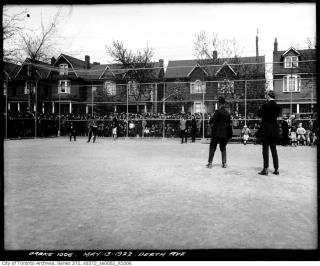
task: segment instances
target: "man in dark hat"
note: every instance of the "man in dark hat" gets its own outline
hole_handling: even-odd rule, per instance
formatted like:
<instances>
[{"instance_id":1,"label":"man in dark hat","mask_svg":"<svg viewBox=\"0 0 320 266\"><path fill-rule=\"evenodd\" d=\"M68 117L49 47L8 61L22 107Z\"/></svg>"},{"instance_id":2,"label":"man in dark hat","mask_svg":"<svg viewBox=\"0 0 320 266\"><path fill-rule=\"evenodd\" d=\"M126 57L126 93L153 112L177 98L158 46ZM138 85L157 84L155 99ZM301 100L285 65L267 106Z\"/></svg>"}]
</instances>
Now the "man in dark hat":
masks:
<instances>
[{"instance_id":1,"label":"man in dark hat","mask_svg":"<svg viewBox=\"0 0 320 266\"><path fill-rule=\"evenodd\" d=\"M267 102L262 105L257 114L261 119L261 123L260 132L262 143L263 164L263 168L261 172L258 173L261 175L268 175L269 159L269 146L271 151L273 160L274 170L273 174L279 175L279 167L278 156L276 148L276 144L280 134L278 125L277 120L277 116L278 118L280 112L280 108L275 101L275 96L274 92L270 90L265 93L265 95Z\"/></svg>"},{"instance_id":2,"label":"man in dark hat","mask_svg":"<svg viewBox=\"0 0 320 266\"><path fill-rule=\"evenodd\" d=\"M219 97L218 101L219 105L219 109L215 111L215 112L211 118L210 117L209 124L212 126L211 139L209 150L209 155L207 167L212 169L212 163L215 151L218 143L219 143L221 154L222 152L222 167L226 169L226 147L228 140L232 137L232 133L230 133L231 127L231 118L229 112L225 108L226 103L224 98Z\"/></svg>"},{"instance_id":3,"label":"man in dark hat","mask_svg":"<svg viewBox=\"0 0 320 266\"><path fill-rule=\"evenodd\" d=\"M289 125L287 121L287 117L285 116L283 116L283 119L281 124L282 140L282 144L283 146L287 146L288 145L290 141L289 136Z\"/></svg>"}]
</instances>

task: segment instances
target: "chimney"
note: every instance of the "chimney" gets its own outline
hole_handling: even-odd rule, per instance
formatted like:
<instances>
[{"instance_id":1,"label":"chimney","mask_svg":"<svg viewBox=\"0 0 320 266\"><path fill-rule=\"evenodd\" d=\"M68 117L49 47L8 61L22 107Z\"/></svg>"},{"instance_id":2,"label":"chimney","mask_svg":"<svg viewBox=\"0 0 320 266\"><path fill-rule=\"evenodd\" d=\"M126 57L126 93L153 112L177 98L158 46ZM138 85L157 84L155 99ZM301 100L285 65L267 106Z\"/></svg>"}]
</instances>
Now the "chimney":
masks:
<instances>
[{"instance_id":1,"label":"chimney","mask_svg":"<svg viewBox=\"0 0 320 266\"><path fill-rule=\"evenodd\" d=\"M217 50L213 51L212 55L212 59L215 60L216 60L218 56L217 55L217 51L215 51Z\"/></svg>"},{"instance_id":2,"label":"chimney","mask_svg":"<svg viewBox=\"0 0 320 266\"><path fill-rule=\"evenodd\" d=\"M85 61L87 70L88 69L90 68L90 57L87 55L85 55Z\"/></svg>"},{"instance_id":3,"label":"chimney","mask_svg":"<svg viewBox=\"0 0 320 266\"><path fill-rule=\"evenodd\" d=\"M52 57L51 60L51 65L55 65L54 64L56 61L55 57Z\"/></svg>"},{"instance_id":4,"label":"chimney","mask_svg":"<svg viewBox=\"0 0 320 266\"><path fill-rule=\"evenodd\" d=\"M275 38L274 47L274 53L277 52L278 52L278 45L277 38Z\"/></svg>"},{"instance_id":5,"label":"chimney","mask_svg":"<svg viewBox=\"0 0 320 266\"><path fill-rule=\"evenodd\" d=\"M258 37L258 28L257 30L256 43L256 57L260 56L259 55L259 50Z\"/></svg>"},{"instance_id":6,"label":"chimney","mask_svg":"<svg viewBox=\"0 0 320 266\"><path fill-rule=\"evenodd\" d=\"M162 67L163 67L164 63L164 60L163 59L159 59L159 62Z\"/></svg>"}]
</instances>

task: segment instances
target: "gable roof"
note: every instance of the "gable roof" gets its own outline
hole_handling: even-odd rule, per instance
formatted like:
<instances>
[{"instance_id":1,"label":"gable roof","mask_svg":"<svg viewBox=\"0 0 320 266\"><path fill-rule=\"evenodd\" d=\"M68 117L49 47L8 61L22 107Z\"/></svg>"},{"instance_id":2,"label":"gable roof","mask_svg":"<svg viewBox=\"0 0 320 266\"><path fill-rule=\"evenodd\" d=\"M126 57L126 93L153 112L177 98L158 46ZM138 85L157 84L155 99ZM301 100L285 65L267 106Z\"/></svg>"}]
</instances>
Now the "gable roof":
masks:
<instances>
[{"instance_id":1,"label":"gable roof","mask_svg":"<svg viewBox=\"0 0 320 266\"><path fill-rule=\"evenodd\" d=\"M219 58L215 60L205 59L207 60L199 60L195 59L189 60L175 60L169 61L165 75L165 79L172 79L187 78L191 70L198 64L207 72L209 77L214 77L219 69L225 64L229 65L235 73L242 75L249 71L256 72L258 69L258 74L264 76L265 72L265 56L254 56L250 57L228 58ZM254 64L258 62L258 65ZM234 66L232 65L237 64ZM243 64L245 65L238 65Z\"/></svg>"},{"instance_id":2,"label":"gable roof","mask_svg":"<svg viewBox=\"0 0 320 266\"><path fill-rule=\"evenodd\" d=\"M15 75L15 78L17 78L22 70L23 69L24 69L26 65L32 64L35 69L36 69L36 73L38 74L39 78L43 79L46 78L46 77L50 71L51 66L52 67L50 64L37 60L31 60L33 61L32 63L30 58L27 58L23 63L20 68Z\"/></svg>"},{"instance_id":3,"label":"gable roof","mask_svg":"<svg viewBox=\"0 0 320 266\"><path fill-rule=\"evenodd\" d=\"M298 51L293 47L291 46L288 50L283 53L282 56L284 56L291 51L292 51L298 55L300 55L299 51Z\"/></svg>"},{"instance_id":4,"label":"gable roof","mask_svg":"<svg viewBox=\"0 0 320 266\"><path fill-rule=\"evenodd\" d=\"M206 70L199 65L199 64L198 62L188 74L187 77L189 77L193 71L197 68L200 68L208 77L208 74Z\"/></svg>"},{"instance_id":5,"label":"gable roof","mask_svg":"<svg viewBox=\"0 0 320 266\"><path fill-rule=\"evenodd\" d=\"M298 68L293 71L296 73L315 73L316 71L316 62L312 60L316 60L316 49L300 49L302 50L298 50L299 54L298 56L299 56ZM284 68L283 65L284 58L283 55L287 52L285 51L276 51L278 52L273 52L273 74L288 74L288 71L291 72L291 68ZM290 51L290 48L289 50L286 51Z\"/></svg>"},{"instance_id":6,"label":"gable roof","mask_svg":"<svg viewBox=\"0 0 320 266\"><path fill-rule=\"evenodd\" d=\"M217 75L223 68L227 66L234 74L235 76L236 74L236 73L232 67L225 61L221 66L216 72L215 75Z\"/></svg>"},{"instance_id":7,"label":"gable roof","mask_svg":"<svg viewBox=\"0 0 320 266\"><path fill-rule=\"evenodd\" d=\"M5 78L8 78L9 80L13 79L19 70L21 66L19 65L8 62L3 61L3 69L5 76Z\"/></svg>"}]
</instances>

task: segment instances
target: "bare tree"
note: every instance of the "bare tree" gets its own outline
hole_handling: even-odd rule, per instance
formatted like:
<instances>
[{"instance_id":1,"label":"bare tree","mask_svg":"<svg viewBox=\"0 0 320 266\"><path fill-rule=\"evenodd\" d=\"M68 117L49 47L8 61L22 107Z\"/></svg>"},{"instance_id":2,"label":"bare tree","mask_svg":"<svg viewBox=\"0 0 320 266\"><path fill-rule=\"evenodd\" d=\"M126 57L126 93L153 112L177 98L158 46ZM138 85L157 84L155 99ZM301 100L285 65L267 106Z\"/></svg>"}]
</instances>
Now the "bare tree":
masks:
<instances>
[{"instance_id":1,"label":"bare tree","mask_svg":"<svg viewBox=\"0 0 320 266\"><path fill-rule=\"evenodd\" d=\"M235 38L227 39L220 39L217 33L213 33L210 39L205 31L202 31L195 36L194 47L194 53L198 60L199 65L201 66L209 73L215 72L219 69L218 79L221 80L218 84L218 95L231 99L230 104L234 103L235 110L242 99L244 99L245 95L244 90L245 82L240 80L236 86L236 80L257 79L261 79L260 74L265 68L264 63L257 60L253 62L244 62L242 56L244 48L240 46ZM250 94L253 91L255 95L249 95L252 97L260 98L264 91L265 84L259 84L264 82L258 80L255 84L255 89L250 89ZM234 76L230 76L230 70L228 66L224 67L225 63L231 67L234 72ZM249 94L247 90L247 97Z\"/></svg>"},{"instance_id":2,"label":"bare tree","mask_svg":"<svg viewBox=\"0 0 320 266\"><path fill-rule=\"evenodd\" d=\"M308 49L316 49L316 37L313 38L313 41L309 36L305 41L305 42L307 45Z\"/></svg>"},{"instance_id":3,"label":"bare tree","mask_svg":"<svg viewBox=\"0 0 320 266\"><path fill-rule=\"evenodd\" d=\"M153 48L148 46L141 51L139 50L134 52L123 45L122 41L114 41L110 46L106 45L107 53L113 60L113 63L117 63L121 64L123 69L125 69L125 79L129 82L129 90L130 96L137 100L141 99L142 97L146 98L150 97L150 93L151 89L150 86L141 83L153 82L155 70L153 69L154 65L152 61L152 58L154 54Z\"/></svg>"},{"instance_id":4,"label":"bare tree","mask_svg":"<svg viewBox=\"0 0 320 266\"><path fill-rule=\"evenodd\" d=\"M240 48L235 38L229 39L220 39L217 33L213 33L211 40L205 31L201 31L200 33L195 36L194 47L194 51L197 58L203 60L207 59L216 60L214 53L216 50L221 58L234 58L239 57L242 53L243 49Z\"/></svg>"},{"instance_id":5,"label":"bare tree","mask_svg":"<svg viewBox=\"0 0 320 266\"><path fill-rule=\"evenodd\" d=\"M54 39L57 34L58 28L58 24L61 20L61 7L59 9L50 22L46 25L44 24L43 19L41 14L41 29L39 33L33 31L29 33L24 32L20 35L21 41L20 49L23 55L25 55L30 58L31 62L36 61L41 61L48 62L52 56L56 44L54 41Z\"/></svg>"},{"instance_id":6,"label":"bare tree","mask_svg":"<svg viewBox=\"0 0 320 266\"><path fill-rule=\"evenodd\" d=\"M17 55L18 49L14 43L14 42L16 38L21 32L24 28L21 23L25 20L26 15L27 17L27 12L28 11L24 10L18 13L16 13L12 15L9 14L9 7L4 5L3 10L3 26L2 24L3 32L3 60L9 62L13 61L14 62Z\"/></svg>"}]
</instances>

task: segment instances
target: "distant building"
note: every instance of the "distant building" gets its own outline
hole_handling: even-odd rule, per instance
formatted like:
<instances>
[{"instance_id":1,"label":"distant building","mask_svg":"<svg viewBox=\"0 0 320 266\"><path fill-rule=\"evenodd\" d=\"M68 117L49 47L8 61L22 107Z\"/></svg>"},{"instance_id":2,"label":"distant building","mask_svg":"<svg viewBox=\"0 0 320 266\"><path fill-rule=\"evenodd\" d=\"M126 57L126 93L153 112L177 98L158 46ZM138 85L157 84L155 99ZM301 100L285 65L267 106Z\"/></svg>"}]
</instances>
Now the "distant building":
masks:
<instances>
[{"instance_id":1,"label":"distant building","mask_svg":"<svg viewBox=\"0 0 320 266\"><path fill-rule=\"evenodd\" d=\"M278 51L278 42L275 38L273 56L273 78L274 80L273 85L277 101L281 105L283 114L288 114L313 113L316 109L316 61L316 49L307 49L299 50L291 47L285 51Z\"/></svg>"},{"instance_id":2,"label":"distant building","mask_svg":"<svg viewBox=\"0 0 320 266\"><path fill-rule=\"evenodd\" d=\"M82 114L91 113L94 104L94 110L100 113L105 113L114 111L119 112L126 112L126 106L128 102L130 112L157 112L157 89L163 85L158 83L163 81L164 74L163 63L163 59L152 63L149 72L149 82L141 86L133 77L135 76L127 69L123 69L122 64L106 64L102 65L96 62L90 63L90 57L86 55L84 61L62 53L57 59L51 58L51 64L34 60L26 59L21 66L4 63L4 73L7 78L4 85L5 90L9 83L8 95L8 107L13 111L19 111L23 112L36 110L40 113L59 113L64 114L73 113ZM127 99L127 91L129 95Z\"/></svg>"},{"instance_id":3,"label":"distant building","mask_svg":"<svg viewBox=\"0 0 320 266\"><path fill-rule=\"evenodd\" d=\"M244 100L260 99L263 98L265 87L265 56L254 56L252 57L226 58L215 58L212 60L179 60L169 61L165 76L166 88L163 97L169 102L166 106L166 112L174 111L196 113L207 112L212 114L217 107L218 96L224 96L229 103L231 112L245 114ZM179 107L170 104L170 100L176 100L178 99L182 101ZM246 112L256 112L253 109ZM257 105L252 101L252 106Z\"/></svg>"}]
</instances>

